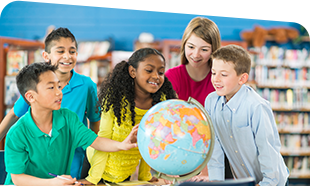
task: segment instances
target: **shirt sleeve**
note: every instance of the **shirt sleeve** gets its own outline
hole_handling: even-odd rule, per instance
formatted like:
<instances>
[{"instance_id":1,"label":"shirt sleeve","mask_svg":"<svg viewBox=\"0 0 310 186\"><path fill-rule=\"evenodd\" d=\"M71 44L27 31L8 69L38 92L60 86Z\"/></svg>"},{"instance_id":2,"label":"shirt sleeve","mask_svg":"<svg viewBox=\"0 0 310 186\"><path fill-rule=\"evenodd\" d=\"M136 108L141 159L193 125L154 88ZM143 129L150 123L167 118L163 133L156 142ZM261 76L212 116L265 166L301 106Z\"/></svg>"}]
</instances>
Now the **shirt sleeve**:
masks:
<instances>
[{"instance_id":1,"label":"shirt sleeve","mask_svg":"<svg viewBox=\"0 0 310 186\"><path fill-rule=\"evenodd\" d=\"M152 178L151 172L150 171L151 169L149 165L148 165L142 158L139 166L139 170L138 179L140 181L150 181Z\"/></svg>"},{"instance_id":2,"label":"shirt sleeve","mask_svg":"<svg viewBox=\"0 0 310 186\"><path fill-rule=\"evenodd\" d=\"M90 122L96 122L100 120L100 107L98 103L97 92L97 88L96 84L92 81L90 80L91 82L88 87L88 94L87 99L86 112L87 118L88 118Z\"/></svg>"},{"instance_id":3,"label":"shirt sleeve","mask_svg":"<svg viewBox=\"0 0 310 186\"><path fill-rule=\"evenodd\" d=\"M263 180L259 184L260 186L271 185L278 185L279 178L281 178L279 169L279 165L282 158L280 158L280 142L278 133L271 108L269 106L260 104L255 110L252 119L252 129L254 133L255 138L255 142L258 150L258 158L263 176Z\"/></svg>"},{"instance_id":4,"label":"shirt sleeve","mask_svg":"<svg viewBox=\"0 0 310 186\"><path fill-rule=\"evenodd\" d=\"M28 148L26 146L23 142L27 139L21 139L24 137L23 135L18 133L18 130L12 130L12 127L11 129L7 135L5 143L5 152L4 150L5 156L5 162L6 170L10 175L10 173L15 174L21 174L25 172L27 163L28 161L28 154L26 150L24 150Z\"/></svg>"},{"instance_id":5,"label":"shirt sleeve","mask_svg":"<svg viewBox=\"0 0 310 186\"><path fill-rule=\"evenodd\" d=\"M207 165L208 167L209 179L210 181L219 180L221 181L224 180L224 167L225 169L224 160L224 153L222 149L217 136L215 135L214 147L212 155Z\"/></svg>"},{"instance_id":6,"label":"shirt sleeve","mask_svg":"<svg viewBox=\"0 0 310 186\"><path fill-rule=\"evenodd\" d=\"M214 140L214 147L211 158L210 159L207 165L208 169L209 176L209 180L224 180L224 167L225 169L224 160L224 152L222 148L219 140L216 134L216 132L214 132L215 137ZM210 94L206 97L205 101L205 105L204 103L205 108L211 119L213 124L214 124L214 120L212 118L212 110L214 107L214 106L213 102L215 98Z\"/></svg>"},{"instance_id":7,"label":"shirt sleeve","mask_svg":"<svg viewBox=\"0 0 310 186\"><path fill-rule=\"evenodd\" d=\"M100 151L93 149L93 154L91 154L87 157L89 161L91 166L88 177L85 179L94 184L97 184L100 180L101 179L104 172L108 156L107 152ZM106 113L107 112L102 112L102 113L98 135L99 137L103 137L111 139L112 137L112 125L115 117L112 113L112 109L111 109Z\"/></svg>"},{"instance_id":8,"label":"shirt sleeve","mask_svg":"<svg viewBox=\"0 0 310 186\"><path fill-rule=\"evenodd\" d=\"M63 109L61 110L66 113L63 114L66 114L67 122L70 126L70 130L71 130L75 147L75 148L80 147L81 147L84 149L85 149L92 144L97 137L98 137L96 133L86 127L79 119L78 115L74 112L68 109Z\"/></svg>"},{"instance_id":9,"label":"shirt sleeve","mask_svg":"<svg viewBox=\"0 0 310 186\"><path fill-rule=\"evenodd\" d=\"M22 116L28 111L29 106L23 98L21 95L18 100L15 102L13 110L14 110L14 114L18 117L20 118Z\"/></svg>"}]
</instances>

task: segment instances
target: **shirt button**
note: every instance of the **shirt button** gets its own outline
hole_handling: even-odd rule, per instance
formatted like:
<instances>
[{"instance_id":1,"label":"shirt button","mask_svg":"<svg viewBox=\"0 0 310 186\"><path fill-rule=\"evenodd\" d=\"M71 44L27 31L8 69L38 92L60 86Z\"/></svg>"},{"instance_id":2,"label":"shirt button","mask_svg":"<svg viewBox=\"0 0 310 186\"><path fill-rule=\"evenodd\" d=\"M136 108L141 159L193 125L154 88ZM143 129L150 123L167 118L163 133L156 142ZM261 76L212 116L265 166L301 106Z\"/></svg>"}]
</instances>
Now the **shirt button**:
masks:
<instances>
[{"instance_id":1,"label":"shirt button","mask_svg":"<svg viewBox=\"0 0 310 186\"><path fill-rule=\"evenodd\" d=\"M229 122L229 120L226 121Z\"/></svg>"},{"instance_id":2,"label":"shirt button","mask_svg":"<svg viewBox=\"0 0 310 186\"><path fill-rule=\"evenodd\" d=\"M44 135L44 137L47 137L47 135Z\"/></svg>"},{"instance_id":3,"label":"shirt button","mask_svg":"<svg viewBox=\"0 0 310 186\"><path fill-rule=\"evenodd\" d=\"M238 153L237 149L235 152L236 153Z\"/></svg>"},{"instance_id":4,"label":"shirt button","mask_svg":"<svg viewBox=\"0 0 310 186\"><path fill-rule=\"evenodd\" d=\"M240 164L243 166L244 166L244 164Z\"/></svg>"},{"instance_id":5,"label":"shirt button","mask_svg":"<svg viewBox=\"0 0 310 186\"><path fill-rule=\"evenodd\" d=\"M233 136L230 136L230 138L233 138Z\"/></svg>"},{"instance_id":6,"label":"shirt button","mask_svg":"<svg viewBox=\"0 0 310 186\"><path fill-rule=\"evenodd\" d=\"M235 111L235 109L232 110Z\"/></svg>"}]
</instances>

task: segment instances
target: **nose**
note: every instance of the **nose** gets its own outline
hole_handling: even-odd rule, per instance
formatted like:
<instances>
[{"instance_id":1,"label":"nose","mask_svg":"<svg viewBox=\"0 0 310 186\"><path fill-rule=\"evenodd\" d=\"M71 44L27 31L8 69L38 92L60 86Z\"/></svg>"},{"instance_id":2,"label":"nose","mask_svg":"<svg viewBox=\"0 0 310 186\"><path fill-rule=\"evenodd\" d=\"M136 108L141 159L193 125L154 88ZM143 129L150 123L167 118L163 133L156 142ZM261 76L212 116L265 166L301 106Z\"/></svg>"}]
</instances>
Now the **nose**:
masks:
<instances>
[{"instance_id":1,"label":"nose","mask_svg":"<svg viewBox=\"0 0 310 186\"><path fill-rule=\"evenodd\" d=\"M62 92L61 88L57 87L56 90L56 95L59 96L63 93Z\"/></svg>"},{"instance_id":2,"label":"nose","mask_svg":"<svg viewBox=\"0 0 310 186\"><path fill-rule=\"evenodd\" d=\"M219 81L219 75L215 74L216 75L212 75L213 82L214 81L216 82Z\"/></svg>"},{"instance_id":3,"label":"nose","mask_svg":"<svg viewBox=\"0 0 310 186\"><path fill-rule=\"evenodd\" d=\"M67 60L72 57L71 56L69 53L69 52L66 52L63 54L63 58Z\"/></svg>"},{"instance_id":4,"label":"nose","mask_svg":"<svg viewBox=\"0 0 310 186\"><path fill-rule=\"evenodd\" d=\"M200 56L200 52L199 49L194 49L192 54L194 58L195 57L196 58Z\"/></svg>"},{"instance_id":5,"label":"nose","mask_svg":"<svg viewBox=\"0 0 310 186\"><path fill-rule=\"evenodd\" d=\"M158 72L154 72L152 76L154 79L159 79L159 73Z\"/></svg>"}]
</instances>

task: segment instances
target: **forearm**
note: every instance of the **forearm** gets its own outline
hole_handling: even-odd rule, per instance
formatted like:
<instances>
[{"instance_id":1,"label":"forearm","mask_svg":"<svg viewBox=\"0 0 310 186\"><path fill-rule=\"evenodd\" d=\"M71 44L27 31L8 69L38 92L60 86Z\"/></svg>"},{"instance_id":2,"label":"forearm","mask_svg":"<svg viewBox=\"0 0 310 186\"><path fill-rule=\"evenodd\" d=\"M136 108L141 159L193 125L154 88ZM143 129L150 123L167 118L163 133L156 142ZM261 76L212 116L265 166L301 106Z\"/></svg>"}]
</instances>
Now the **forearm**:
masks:
<instances>
[{"instance_id":1,"label":"forearm","mask_svg":"<svg viewBox=\"0 0 310 186\"><path fill-rule=\"evenodd\" d=\"M12 174L12 180L14 184L14 185L19 186L19 185L28 186L39 186L46 185L44 186L53 185L53 182L51 182L51 179L44 179L28 175L24 174Z\"/></svg>"},{"instance_id":2,"label":"forearm","mask_svg":"<svg viewBox=\"0 0 310 186\"><path fill-rule=\"evenodd\" d=\"M97 150L107 152L114 152L122 150L125 150L123 149L122 148L122 143L114 140L102 137L97 137L95 141L92 143L91 147L92 147Z\"/></svg>"},{"instance_id":3,"label":"forearm","mask_svg":"<svg viewBox=\"0 0 310 186\"><path fill-rule=\"evenodd\" d=\"M20 117L17 117L14 113L13 107L6 116L5 116L0 125L0 140L2 140L7 133L10 128L19 118Z\"/></svg>"},{"instance_id":4,"label":"forearm","mask_svg":"<svg viewBox=\"0 0 310 186\"><path fill-rule=\"evenodd\" d=\"M97 134L98 134L100 122L100 120L96 122L90 122L90 129L96 133Z\"/></svg>"}]
</instances>

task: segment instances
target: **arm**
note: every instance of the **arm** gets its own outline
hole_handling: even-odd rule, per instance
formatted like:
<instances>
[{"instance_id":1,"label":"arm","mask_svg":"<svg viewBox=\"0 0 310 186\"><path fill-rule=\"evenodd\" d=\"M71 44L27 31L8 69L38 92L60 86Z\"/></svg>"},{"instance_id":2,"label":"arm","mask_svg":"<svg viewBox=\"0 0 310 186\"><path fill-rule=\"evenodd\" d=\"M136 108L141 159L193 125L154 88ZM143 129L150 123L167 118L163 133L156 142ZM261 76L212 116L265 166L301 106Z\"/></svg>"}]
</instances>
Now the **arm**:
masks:
<instances>
[{"instance_id":1,"label":"arm","mask_svg":"<svg viewBox=\"0 0 310 186\"><path fill-rule=\"evenodd\" d=\"M280 153L280 148L281 146L278 133L271 108L265 105L259 105L255 110L252 119L252 130L254 134L255 138L255 144L257 148L258 152L258 159L261 169L263 176L263 180L258 185L278 185L282 181L283 177L281 174L286 171L281 168L285 169L287 167L280 165L282 164L284 165L282 157Z\"/></svg>"},{"instance_id":2,"label":"arm","mask_svg":"<svg viewBox=\"0 0 310 186\"><path fill-rule=\"evenodd\" d=\"M136 125L132 130L131 132L124 141L121 142L115 141L111 139L101 137L97 137L95 141L92 143L91 147L92 147L97 150L101 151L110 152L114 152L122 150L129 150L129 149L137 147L137 143L136 145L137 140L137 136L138 126L140 125Z\"/></svg>"},{"instance_id":3,"label":"arm","mask_svg":"<svg viewBox=\"0 0 310 186\"><path fill-rule=\"evenodd\" d=\"M90 129L96 133L97 134L98 134L100 122L100 120L96 122L90 122Z\"/></svg>"},{"instance_id":4,"label":"arm","mask_svg":"<svg viewBox=\"0 0 310 186\"><path fill-rule=\"evenodd\" d=\"M21 185L26 186L40 186L44 185L44 186L63 185L81 185L81 183L78 183L74 184L76 180L76 178L72 179L73 178L69 175L62 175L62 176L67 178L70 180L66 180L58 178L44 179L32 176L25 174L11 174L13 183L17 186Z\"/></svg>"},{"instance_id":5,"label":"arm","mask_svg":"<svg viewBox=\"0 0 310 186\"><path fill-rule=\"evenodd\" d=\"M14 112L14 107L13 107L6 116L5 116L0 125L0 141L2 140L10 128L10 127L20 118L16 116Z\"/></svg>"}]
</instances>

